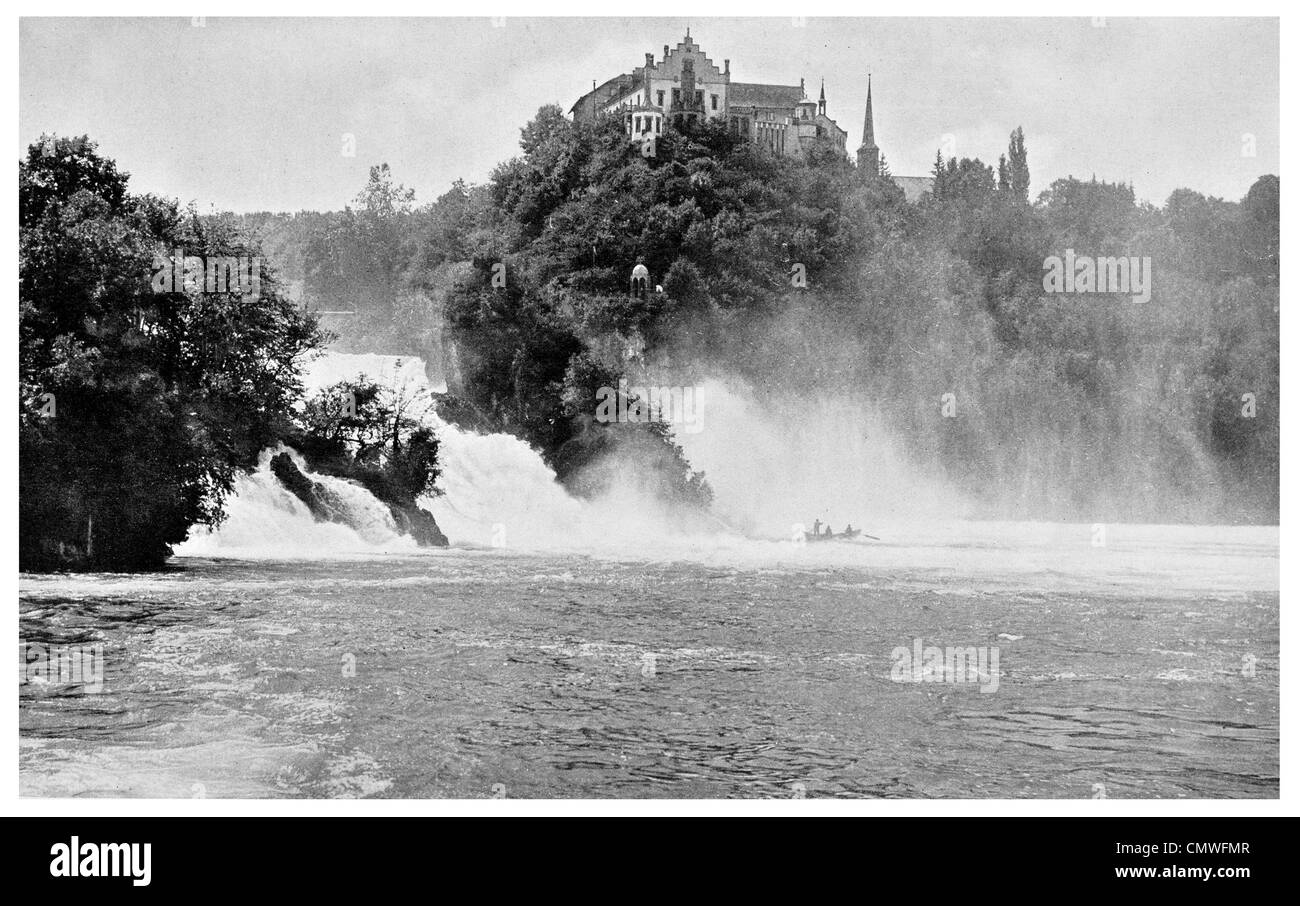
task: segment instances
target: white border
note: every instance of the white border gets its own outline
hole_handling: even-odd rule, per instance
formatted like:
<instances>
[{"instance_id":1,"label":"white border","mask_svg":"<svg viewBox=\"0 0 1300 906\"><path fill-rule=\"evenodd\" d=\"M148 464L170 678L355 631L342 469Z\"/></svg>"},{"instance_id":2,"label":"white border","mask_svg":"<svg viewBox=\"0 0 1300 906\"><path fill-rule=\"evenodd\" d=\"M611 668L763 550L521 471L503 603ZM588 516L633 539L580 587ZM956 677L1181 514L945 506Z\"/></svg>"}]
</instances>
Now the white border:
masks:
<instances>
[{"instance_id":1,"label":"white border","mask_svg":"<svg viewBox=\"0 0 1300 906\"><path fill-rule=\"evenodd\" d=\"M1294 794L1296 670L1281 669L1281 798L1276 800L1007 800L1003 799L919 800L420 800L20 799L18 795L17 695L11 691L0 729L14 756L0 783L0 800L5 814L21 816L477 816L622 815L667 816L857 815L886 817L925 816L1271 816L1300 814L1300 795ZM1286 100L1296 67L1284 3L1239 0L1228 8L1202 0L1169 2L1105 0L1080 11L1082 16L1264 16L1281 18L1281 139L1284 151L1293 147L1295 116ZM856 2L806 2L779 4L763 0L714 0L705 4L669 3L654 10L655 15L698 19L708 16L885 16ZM375 0L362 6L337 0L290 3L273 0L228 0L221 4L221 16L428 16L428 3ZM156 0L113 3L18 0L15 12L30 16L69 15L114 16L200 14L203 7L187 10ZM10 149L18 149L18 19L11 15L5 23L10 83L6 96ZM11 504L4 525L10 626L17 627L17 512ZM10 241L0 285L17 286L17 181L11 177L7 184ZM1282 448L1292 450L1296 438L1290 370L1282 357ZM980 5L982 15L1039 17L1044 13L1042 2L1003 0ZM549 15L605 16L610 5L592 0L567 0L544 8ZM1293 480L1283 471L1281 549L1289 550L1296 505ZM971 6L954 0L941 0L906 12L906 16L973 16ZM17 374L16 319L12 310L4 322L3 354L9 375ZM16 433L12 419L6 422L6 441L0 453L16 499ZM520 0L488 2L489 14L529 18L544 10ZM1281 607L1296 584L1296 562L1281 556ZM1292 619L1281 619L1281 664L1297 644ZM1295 331L1283 305L1282 348L1295 348ZM1291 182L1282 182L1284 212L1298 211ZM1290 252L1292 214L1283 217L1282 248ZM1282 283L1289 287L1290 268Z\"/></svg>"}]
</instances>

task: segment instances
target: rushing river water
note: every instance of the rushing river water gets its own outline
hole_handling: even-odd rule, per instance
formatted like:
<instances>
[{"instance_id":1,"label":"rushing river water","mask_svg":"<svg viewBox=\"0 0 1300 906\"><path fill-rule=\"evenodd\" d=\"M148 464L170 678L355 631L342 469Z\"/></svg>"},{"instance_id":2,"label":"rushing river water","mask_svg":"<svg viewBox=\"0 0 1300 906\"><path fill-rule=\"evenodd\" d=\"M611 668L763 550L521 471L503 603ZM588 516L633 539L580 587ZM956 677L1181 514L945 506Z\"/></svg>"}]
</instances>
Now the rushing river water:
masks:
<instances>
[{"instance_id":1,"label":"rushing river water","mask_svg":"<svg viewBox=\"0 0 1300 906\"><path fill-rule=\"evenodd\" d=\"M28 643L104 646L103 692L41 682L20 686L20 787L26 796L259 797L1277 797L1279 789L1277 529L1114 529L1104 550L1088 545L1088 526L970 526L928 536L850 546L739 542L713 549L688 544L661 559L484 549L344 555L314 560L176 558L174 571L154 575L23 576L20 635ZM1000 679L992 692L970 683L895 682L895 654L918 639L925 645L998 648Z\"/></svg>"},{"instance_id":2,"label":"rushing river water","mask_svg":"<svg viewBox=\"0 0 1300 906\"><path fill-rule=\"evenodd\" d=\"M164 574L21 577L21 639L38 651L103 651L103 689L39 680L20 685L20 785L23 795L181 797L774 797L1276 797L1278 793L1278 530L1274 527L1179 527L966 522L948 517L960 501L890 451L878 425L852 421L850 409L811 422L830 433L794 442L753 403L709 385L705 410L712 430L682 436L692 461L708 468L723 513L773 535L760 541L730 530L682 537L649 501L631 495L584 502L567 496L537 453L513 436L469 434L428 415L440 438L441 496L424 500L455 547L423 552L396 531L386 508L358 486L316 475L350 511L350 525L321 523L263 467L238 481L220 532L195 531ZM319 389L363 372L409 395L427 388L423 362L390 356L329 354L314 364L307 383ZM792 520L815 512L838 523L870 513L874 540L796 545ZM930 647L955 650L949 682L929 682L924 669Z\"/></svg>"}]
</instances>

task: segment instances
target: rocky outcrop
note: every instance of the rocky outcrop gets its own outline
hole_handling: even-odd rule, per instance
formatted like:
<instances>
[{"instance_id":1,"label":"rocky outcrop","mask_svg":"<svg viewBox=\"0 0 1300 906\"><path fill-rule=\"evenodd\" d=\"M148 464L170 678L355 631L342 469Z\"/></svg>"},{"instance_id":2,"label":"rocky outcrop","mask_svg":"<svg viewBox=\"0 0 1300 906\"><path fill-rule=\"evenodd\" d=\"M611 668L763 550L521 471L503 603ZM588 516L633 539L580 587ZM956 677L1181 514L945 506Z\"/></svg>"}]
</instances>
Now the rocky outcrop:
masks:
<instances>
[{"instance_id":1,"label":"rocky outcrop","mask_svg":"<svg viewBox=\"0 0 1300 906\"><path fill-rule=\"evenodd\" d=\"M319 482L314 482L298 468L288 453L281 452L271 459L270 469L280 483L306 505L317 521L340 523L359 530L363 527L354 524L344 503L328 488ZM397 502L384 499L399 531L413 538L422 547L447 547L449 542L430 513L411 502Z\"/></svg>"},{"instance_id":2,"label":"rocky outcrop","mask_svg":"<svg viewBox=\"0 0 1300 906\"><path fill-rule=\"evenodd\" d=\"M389 507L395 521L401 531L415 539L420 546L447 547L450 542L440 529L432 515L427 511L415 505L403 506L389 503Z\"/></svg>"},{"instance_id":3,"label":"rocky outcrop","mask_svg":"<svg viewBox=\"0 0 1300 906\"><path fill-rule=\"evenodd\" d=\"M269 468L282 485L306 505L317 521L349 524L344 511L321 484L314 482L301 472L288 454L283 452L272 457Z\"/></svg>"}]
</instances>

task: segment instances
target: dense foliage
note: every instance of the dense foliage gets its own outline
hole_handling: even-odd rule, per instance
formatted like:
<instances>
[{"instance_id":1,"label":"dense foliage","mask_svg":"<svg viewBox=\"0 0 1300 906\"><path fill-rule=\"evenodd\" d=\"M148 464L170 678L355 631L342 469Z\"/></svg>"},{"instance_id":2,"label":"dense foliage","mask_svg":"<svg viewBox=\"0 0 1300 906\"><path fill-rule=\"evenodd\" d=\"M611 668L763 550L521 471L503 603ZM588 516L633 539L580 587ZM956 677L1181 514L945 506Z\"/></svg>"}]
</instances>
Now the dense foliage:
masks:
<instances>
[{"instance_id":1,"label":"dense foliage","mask_svg":"<svg viewBox=\"0 0 1300 906\"><path fill-rule=\"evenodd\" d=\"M422 356L442 370L451 391L438 402L443 417L475 429L511 431L535 445L575 493L600 494L629 463L666 500L703 509L711 491L662 422L609 424L594 417L601 387L687 384L715 372L742 377L759 392L808 399L853 396L884 415L916 461L978 501L983 515L1104 520L1276 521L1278 499L1279 179L1263 175L1239 203L1178 189L1159 207L1137 201L1132 186L1065 178L1030 197L1030 153L1018 128L997 163L936 158L932 194L910 204L890 179L863 174L828 145L799 160L777 158L714 128L660 135L652 147L628 142L615 121L578 125L547 106L522 130L521 155L499 166L485 186L457 185L422 207L385 166L375 167L355 206L342 212L199 217L165 200L128 194L125 178L84 139L43 141L20 165L20 512L24 566L132 567L157 563L194 522L216 522L236 471L273 440L288 438L324 469L362 479L395 499L434 488L438 440L411 420L409 406L363 381L322 394L295 416L297 357L322 340L318 327L280 292L288 282L316 309L349 313L326 317L342 348ZM150 262L161 250L252 255L271 247L284 277L266 270L261 295L150 291ZM1151 300L1044 291L1045 261L1066 254L1151 258ZM641 261L652 276L648 293L629 292L629 273ZM340 395L353 394L356 411L338 410Z\"/></svg>"},{"instance_id":2,"label":"dense foliage","mask_svg":"<svg viewBox=\"0 0 1300 906\"><path fill-rule=\"evenodd\" d=\"M257 293L251 280L218 293L185 284L154 291L155 256L240 256L251 261L262 253L221 218L201 218L170 201L127 192L127 177L83 138L48 138L31 147L19 167L20 233L19 333L20 563L25 570L58 568L133 569L160 565L193 524L218 522L237 470L253 465L259 452L282 432L301 390L295 362L322 340L317 325L280 294L273 270L262 270Z\"/></svg>"},{"instance_id":3,"label":"dense foliage","mask_svg":"<svg viewBox=\"0 0 1300 906\"><path fill-rule=\"evenodd\" d=\"M650 150L626 140L616 121L578 126L547 106L522 130L522 156L500 165L486 186L457 186L429 206L366 205L367 214L344 216L353 255L383 241L396 258L363 252L380 274L365 285L384 300L361 301L360 325L397 323L403 295L418 294L445 332L436 356L446 360L457 411L535 443L572 488L585 490L587 466L621 446L654 447L668 497L707 501L707 485L692 473L664 425L605 425L592 421L594 389L625 375L672 385L713 370L742 376L761 390L806 396L851 393L885 414L920 466L936 470L977 501L986 515L1128 520L1276 520L1278 461L1278 179L1264 175L1238 203L1179 189L1160 208L1136 202L1132 187L1067 177L1030 199L1029 150L1019 128L994 168L974 159L936 159L933 193L911 205L891 180L862 174L831 147L818 147L804 160L779 159L718 129L663 134ZM1154 274L1151 301L1136 305L1125 295L1049 294L1043 288L1045 260L1069 250L1081 255L1150 257ZM628 273L643 261L661 292L629 293ZM366 197L396 192L386 171L375 171ZM360 225L365 217L390 217L391 241Z\"/></svg>"},{"instance_id":4,"label":"dense foliage","mask_svg":"<svg viewBox=\"0 0 1300 906\"><path fill-rule=\"evenodd\" d=\"M390 503L410 503L427 494L437 494L439 441L432 429L422 424L422 417L432 404L427 394L404 395L361 376L355 380L339 382L309 398L297 420L296 430L285 441L302 453L314 470L357 481L380 499Z\"/></svg>"}]
</instances>

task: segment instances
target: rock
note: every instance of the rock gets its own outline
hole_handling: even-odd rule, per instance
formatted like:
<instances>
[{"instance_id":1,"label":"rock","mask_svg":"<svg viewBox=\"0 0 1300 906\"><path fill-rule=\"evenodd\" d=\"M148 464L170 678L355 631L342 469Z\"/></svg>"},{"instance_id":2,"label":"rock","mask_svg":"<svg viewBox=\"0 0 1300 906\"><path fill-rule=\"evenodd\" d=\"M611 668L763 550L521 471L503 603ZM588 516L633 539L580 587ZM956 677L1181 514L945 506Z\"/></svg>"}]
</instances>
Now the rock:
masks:
<instances>
[{"instance_id":1,"label":"rock","mask_svg":"<svg viewBox=\"0 0 1300 906\"><path fill-rule=\"evenodd\" d=\"M318 483L314 482L301 472L288 454L283 452L276 455L271 459L270 466L272 472L283 486L301 500L308 508L317 521L349 524L347 517L328 490Z\"/></svg>"},{"instance_id":2,"label":"rock","mask_svg":"<svg viewBox=\"0 0 1300 906\"><path fill-rule=\"evenodd\" d=\"M414 538L421 547L449 547L449 541L439 528L432 514L421 508L413 505L407 506L388 504L395 521L402 532Z\"/></svg>"},{"instance_id":3,"label":"rock","mask_svg":"<svg viewBox=\"0 0 1300 906\"><path fill-rule=\"evenodd\" d=\"M287 453L279 453L271 459L270 469L284 487L300 499L309 509L316 521L340 523L364 532L365 526L356 524L343 501L325 485L313 481L302 472ZM375 487L366 487L371 493L386 504L399 531L413 538L423 547L449 547L449 541L439 528L432 514L412 503L394 502L377 493Z\"/></svg>"}]
</instances>

